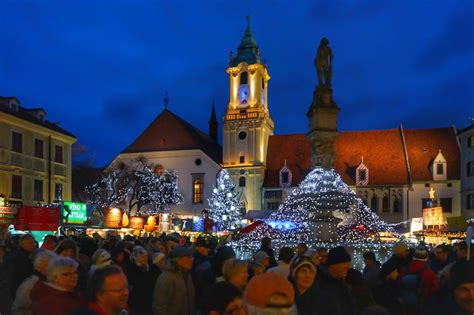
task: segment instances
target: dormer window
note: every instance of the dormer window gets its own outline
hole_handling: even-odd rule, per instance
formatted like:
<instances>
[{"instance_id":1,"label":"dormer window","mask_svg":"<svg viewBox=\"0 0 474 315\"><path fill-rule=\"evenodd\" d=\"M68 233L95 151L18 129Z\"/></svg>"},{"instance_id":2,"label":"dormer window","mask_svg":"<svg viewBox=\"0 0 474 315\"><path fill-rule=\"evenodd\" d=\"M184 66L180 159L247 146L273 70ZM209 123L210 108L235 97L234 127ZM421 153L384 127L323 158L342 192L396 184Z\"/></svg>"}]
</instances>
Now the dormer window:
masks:
<instances>
[{"instance_id":1,"label":"dormer window","mask_svg":"<svg viewBox=\"0 0 474 315\"><path fill-rule=\"evenodd\" d=\"M16 102L12 100L10 103L10 107L12 110L17 112L18 110L18 103L16 103Z\"/></svg>"},{"instance_id":2,"label":"dormer window","mask_svg":"<svg viewBox=\"0 0 474 315\"><path fill-rule=\"evenodd\" d=\"M44 113L43 113L39 111L37 113L37 119L43 122L44 122L45 118Z\"/></svg>"},{"instance_id":3,"label":"dormer window","mask_svg":"<svg viewBox=\"0 0 474 315\"><path fill-rule=\"evenodd\" d=\"M474 148L474 134L473 136L469 136L467 140L467 144L468 148Z\"/></svg>"},{"instance_id":4,"label":"dormer window","mask_svg":"<svg viewBox=\"0 0 474 315\"><path fill-rule=\"evenodd\" d=\"M439 175L443 175L444 171L444 165L442 163L438 163L437 165L436 163L436 174Z\"/></svg>"},{"instance_id":5,"label":"dormer window","mask_svg":"<svg viewBox=\"0 0 474 315\"><path fill-rule=\"evenodd\" d=\"M292 174L290 169L288 168L286 160L284 161L284 165L280 171L279 176L279 186L283 188L287 187L291 187L292 178Z\"/></svg>"},{"instance_id":6,"label":"dormer window","mask_svg":"<svg viewBox=\"0 0 474 315\"><path fill-rule=\"evenodd\" d=\"M440 149L439 152L433 161L431 167L432 172L433 180L447 180L447 161L441 151Z\"/></svg>"},{"instance_id":7,"label":"dormer window","mask_svg":"<svg viewBox=\"0 0 474 315\"><path fill-rule=\"evenodd\" d=\"M368 168L363 162L363 157L361 163L357 166L356 171L356 185L359 186L364 186L368 185L369 181L369 172Z\"/></svg>"}]
</instances>

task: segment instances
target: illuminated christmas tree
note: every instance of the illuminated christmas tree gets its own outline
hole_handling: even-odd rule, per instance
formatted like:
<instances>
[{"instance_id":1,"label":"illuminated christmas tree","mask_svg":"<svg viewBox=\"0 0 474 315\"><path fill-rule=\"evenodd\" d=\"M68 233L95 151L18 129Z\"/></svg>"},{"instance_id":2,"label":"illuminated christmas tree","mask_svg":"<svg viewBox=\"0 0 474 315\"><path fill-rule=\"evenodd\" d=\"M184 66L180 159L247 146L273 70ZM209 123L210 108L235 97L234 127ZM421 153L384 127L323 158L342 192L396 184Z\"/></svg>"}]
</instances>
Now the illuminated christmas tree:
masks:
<instances>
[{"instance_id":1,"label":"illuminated christmas tree","mask_svg":"<svg viewBox=\"0 0 474 315\"><path fill-rule=\"evenodd\" d=\"M242 214L240 210L239 192L235 192L235 186L228 172L223 168L218 175L216 187L213 189L212 196L208 201L209 207L209 218L215 223L218 230L222 231L229 230L233 230L239 227L242 218Z\"/></svg>"},{"instance_id":2,"label":"illuminated christmas tree","mask_svg":"<svg viewBox=\"0 0 474 315\"><path fill-rule=\"evenodd\" d=\"M280 208L267 219L265 224L260 225L247 235L242 236L234 245L248 252L254 251L263 237L270 236L276 249L282 246L294 245L300 242L306 242L313 246L320 244L353 243L367 242L370 238L377 241L377 232L394 232L393 227L384 222L372 211L367 207L363 203L335 171L317 167L310 172L297 188L292 191ZM272 232L270 226L278 232Z\"/></svg>"}]
</instances>

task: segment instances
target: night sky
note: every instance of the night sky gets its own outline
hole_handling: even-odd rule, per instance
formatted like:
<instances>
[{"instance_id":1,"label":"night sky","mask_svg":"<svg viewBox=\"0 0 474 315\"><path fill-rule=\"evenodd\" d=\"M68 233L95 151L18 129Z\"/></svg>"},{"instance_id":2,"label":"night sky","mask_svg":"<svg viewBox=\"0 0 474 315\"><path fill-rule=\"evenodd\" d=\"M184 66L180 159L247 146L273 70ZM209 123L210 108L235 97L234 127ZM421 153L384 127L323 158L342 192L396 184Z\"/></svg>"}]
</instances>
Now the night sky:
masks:
<instances>
[{"instance_id":1,"label":"night sky","mask_svg":"<svg viewBox=\"0 0 474 315\"><path fill-rule=\"evenodd\" d=\"M97 167L106 164L138 136L141 132L163 109L163 96L168 90L170 99L169 109L205 132L213 101L220 120L227 107L229 85L225 69L228 65L230 50L236 51L246 27L246 15L251 14L251 29L272 77L269 83L269 106L276 134L307 133L306 113L317 81L313 61L321 37L326 36L334 53L333 97L341 109L339 120L339 130L359 130L397 128L401 122L407 128L445 127L453 125L463 128L474 114L474 1L398 1L201 1L145 1L141 0L117 1L77 1L57 0L39 1L1 0L0 5L0 96L17 96L24 107L42 107L48 112L47 119L60 125L78 137L78 141L87 151L82 153L79 160L92 160Z\"/></svg>"}]
</instances>

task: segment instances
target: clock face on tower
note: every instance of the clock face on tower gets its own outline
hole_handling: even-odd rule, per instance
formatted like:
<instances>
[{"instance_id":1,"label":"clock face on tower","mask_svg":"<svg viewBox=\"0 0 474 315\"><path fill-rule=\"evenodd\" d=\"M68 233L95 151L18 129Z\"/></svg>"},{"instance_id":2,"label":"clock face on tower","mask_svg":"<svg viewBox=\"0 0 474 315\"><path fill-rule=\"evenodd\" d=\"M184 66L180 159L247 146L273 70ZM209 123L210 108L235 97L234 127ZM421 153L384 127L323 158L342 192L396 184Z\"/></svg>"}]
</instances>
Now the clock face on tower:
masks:
<instances>
[{"instance_id":1,"label":"clock face on tower","mask_svg":"<svg viewBox=\"0 0 474 315\"><path fill-rule=\"evenodd\" d=\"M241 84L239 87L239 89L238 94L240 103L239 107L242 108L244 108L248 106L249 87L248 86L247 84Z\"/></svg>"}]
</instances>

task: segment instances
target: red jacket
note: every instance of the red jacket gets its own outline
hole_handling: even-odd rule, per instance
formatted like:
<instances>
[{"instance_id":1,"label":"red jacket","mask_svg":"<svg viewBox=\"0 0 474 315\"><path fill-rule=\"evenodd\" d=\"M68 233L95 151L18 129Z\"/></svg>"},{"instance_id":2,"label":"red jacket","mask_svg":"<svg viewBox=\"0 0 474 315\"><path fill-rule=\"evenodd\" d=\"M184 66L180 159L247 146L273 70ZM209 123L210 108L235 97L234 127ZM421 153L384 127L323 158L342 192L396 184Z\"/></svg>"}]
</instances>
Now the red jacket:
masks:
<instances>
[{"instance_id":1,"label":"red jacket","mask_svg":"<svg viewBox=\"0 0 474 315\"><path fill-rule=\"evenodd\" d=\"M427 262L418 261L413 259L409 266L409 273L415 273L424 268L426 269L422 272L423 286L423 290L425 301L439 290L440 286L438 279L435 274L430 268L427 264Z\"/></svg>"},{"instance_id":2,"label":"red jacket","mask_svg":"<svg viewBox=\"0 0 474 315\"><path fill-rule=\"evenodd\" d=\"M42 281L38 281L33 288L30 294L32 302L32 315L52 314L57 315L67 315L78 309L85 304L77 296L77 295L72 292L61 291L46 284Z\"/></svg>"}]
</instances>

